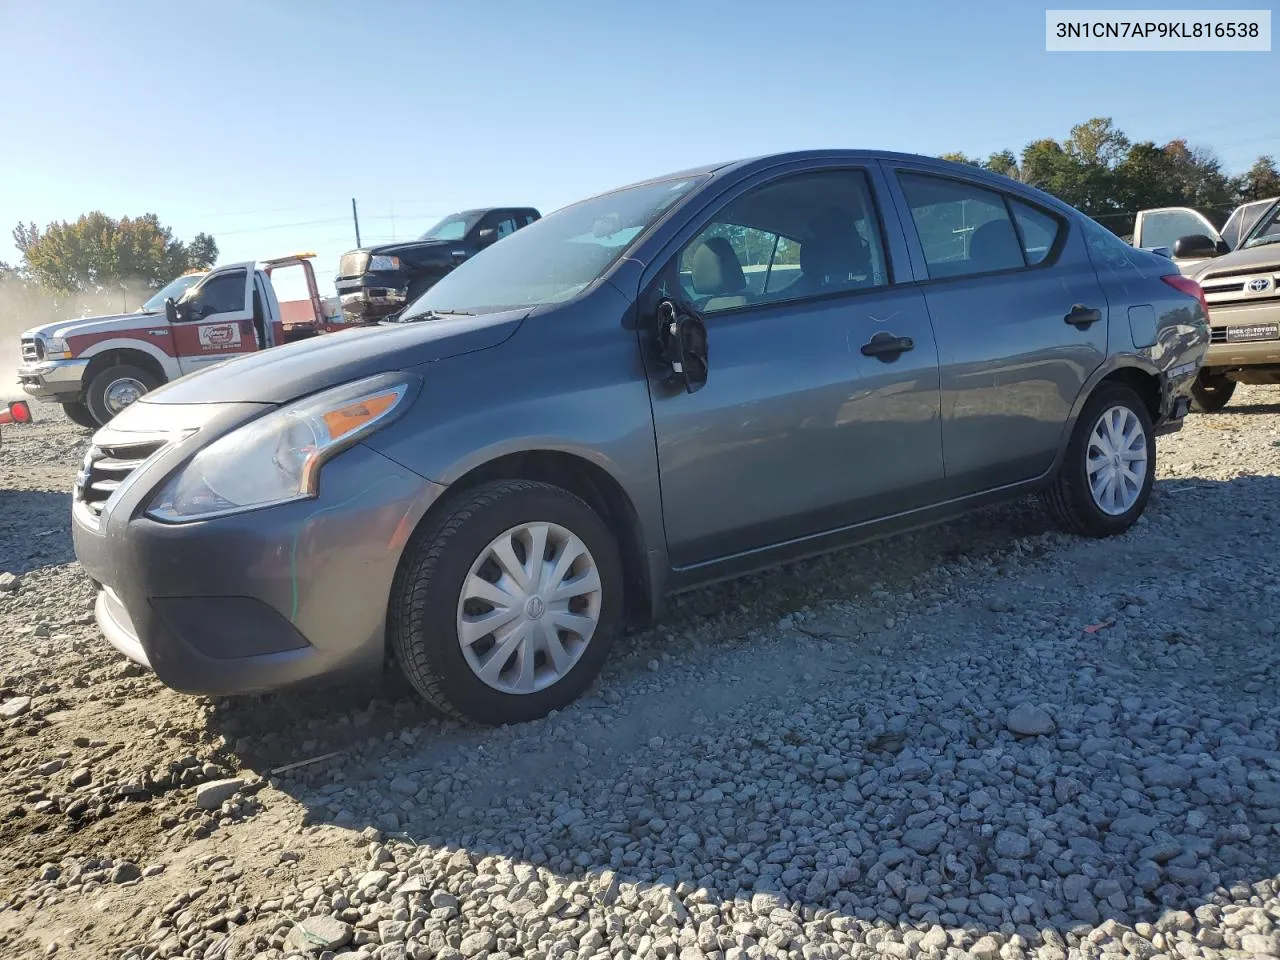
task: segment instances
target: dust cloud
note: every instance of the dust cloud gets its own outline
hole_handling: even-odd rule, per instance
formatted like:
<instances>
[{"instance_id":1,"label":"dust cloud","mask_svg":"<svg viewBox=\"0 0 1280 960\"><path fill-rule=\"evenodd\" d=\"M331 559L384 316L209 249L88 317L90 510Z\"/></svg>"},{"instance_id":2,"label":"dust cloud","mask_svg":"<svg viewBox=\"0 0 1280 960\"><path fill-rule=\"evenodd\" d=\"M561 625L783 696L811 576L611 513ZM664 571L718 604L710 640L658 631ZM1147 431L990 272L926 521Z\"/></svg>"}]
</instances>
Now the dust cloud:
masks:
<instances>
[{"instance_id":1,"label":"dust cloud","mask_svg":"<svg viewBox=\"0 0 1280 960\"><path fill-rule=\"evenodd\" d=\"M2 276L0 280L0 401L21 399L24 395L17 381L17 369L21 362L20 338L23 332L45 324L93 316L115 314L137 309L152 292L143 281L132 283L114 292L82 293L71 295L58 294L11 276Z\"/></svg>"}]
</instances>

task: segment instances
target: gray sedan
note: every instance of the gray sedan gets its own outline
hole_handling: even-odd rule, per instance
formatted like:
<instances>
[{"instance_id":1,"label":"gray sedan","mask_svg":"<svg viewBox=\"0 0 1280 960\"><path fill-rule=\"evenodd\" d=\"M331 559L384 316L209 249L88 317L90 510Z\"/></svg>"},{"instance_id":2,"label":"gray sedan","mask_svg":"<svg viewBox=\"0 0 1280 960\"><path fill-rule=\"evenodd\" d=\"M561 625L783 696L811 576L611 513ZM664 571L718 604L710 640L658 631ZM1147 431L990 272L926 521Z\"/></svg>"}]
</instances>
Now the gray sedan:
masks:
<instances>
[{"instance_id":1,"label":"gray sedan","mask_svg":"<svg viewBox=\"0 0 1280 960\"><path fill-rule=\"evenodd\" d=\"M1153 484L1157 433L1179 429L1209 337L1203 294L1169 259L1135 249L1052 196L969 166L903 154L827 150L756 158L667 175L570 205L503 239L450 273L391 324L317 338L219 365L151 392L98 432L74 488L73 521L77 558L100 587L96 618L109 642L180 691L220 695L254 692L381 667L391 655L426 701L449 713L488 723L529 720L572 702L597 675L623 622L653 619L667 593L1039 491L1062 526L1086 537L1121 534L1141 516Z\"/></svg>"}]
</instances>

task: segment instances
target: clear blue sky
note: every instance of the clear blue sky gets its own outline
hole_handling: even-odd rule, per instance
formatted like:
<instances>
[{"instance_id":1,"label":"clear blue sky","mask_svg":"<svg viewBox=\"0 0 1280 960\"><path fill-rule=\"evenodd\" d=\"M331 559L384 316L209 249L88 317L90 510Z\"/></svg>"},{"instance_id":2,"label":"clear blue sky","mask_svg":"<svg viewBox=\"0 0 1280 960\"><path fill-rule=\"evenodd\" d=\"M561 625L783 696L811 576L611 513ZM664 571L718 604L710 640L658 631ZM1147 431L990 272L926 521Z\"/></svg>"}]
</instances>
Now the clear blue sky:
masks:
<instances>
[{"instance_id":1,"label":"clear blue sky","mask_svg":"<svg viewBox=\"0 0 1280 960\"><path fill-rule=\"evenodd\" d=\"M354 245L349 200L359 199L363 240L413 236L455 208L495 204L533 204L546 211L592 192L704 162L815 146L874 147L932 154L955 149L979 156L1045 136L1064 138L1073 122L1108 115L1132 138L1163 142L1179 136L1215 149L1229 174L1243 170L1262 152L1280 157L1280 53L1163 53L1064 54L1044 52L1044 8L1065 2L857 2L853 0L646 0L544 0L332 2L328 0L224 0L207 3L0 0L0 260L16 261L8 233L18 220L46 224L98 208L114 216L154 212L182 238L207 230L218 240L222 263L314 249L327 294L338 255ZM1174 4L1164 6L1246 8L1249 2Z\"/></svg>"}]
</instances>

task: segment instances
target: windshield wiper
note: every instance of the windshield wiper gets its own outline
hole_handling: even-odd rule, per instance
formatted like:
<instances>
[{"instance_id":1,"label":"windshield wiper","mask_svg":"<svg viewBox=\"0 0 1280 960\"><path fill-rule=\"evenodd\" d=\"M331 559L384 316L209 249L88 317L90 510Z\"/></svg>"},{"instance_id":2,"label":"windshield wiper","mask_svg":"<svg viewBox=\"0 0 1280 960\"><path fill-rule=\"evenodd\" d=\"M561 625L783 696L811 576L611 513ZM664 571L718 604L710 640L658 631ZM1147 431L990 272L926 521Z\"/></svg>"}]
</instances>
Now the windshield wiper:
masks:
<instances>
[{"instance_id":1,"label":"windshield wiper","mask_svg":"<svg viewBox=\"0 0 1280 960\"><path fill-rule=\"evenodd\" d=\"M473 316L477 314L476 313L463 310L437 309L433 309L431 312L438 315L457 316Z\"/></svg>"}]
</instances>

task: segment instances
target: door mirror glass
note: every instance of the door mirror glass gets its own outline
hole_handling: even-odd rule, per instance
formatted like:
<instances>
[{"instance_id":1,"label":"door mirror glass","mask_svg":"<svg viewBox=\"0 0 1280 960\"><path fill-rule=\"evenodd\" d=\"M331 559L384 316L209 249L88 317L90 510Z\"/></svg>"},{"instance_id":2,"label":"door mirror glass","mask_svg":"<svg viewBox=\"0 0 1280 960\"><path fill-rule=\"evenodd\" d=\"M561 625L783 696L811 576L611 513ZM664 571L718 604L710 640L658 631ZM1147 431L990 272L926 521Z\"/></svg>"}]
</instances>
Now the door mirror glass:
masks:
<instances>
[{"instance_id":1,"label":"door mirror glass","mask_svg":"<svg viewBox=\"0 0 1280 960\"><path fill-rule=\"evenodd\" d=\"M682 384L688 393L694 393L706 384L708 375L708 348L706 327L700 316L688 305L679 305L671 299L664 299L658 303L658 332L659 349L663 362L670 368L669 381Z\"/></svg>"},{"instance_id":2,"label":"door mirror glass","mask_svg":"<svg viewBox=\"0 0 1280 960\"><path fill-rule=\"evenodd\" d=\"M1214 240L1203 234L1192 234L1179 237L1175 240L1173 249L1174 257L1178 259L1207 258L1217 256L1219 252L1217 244Z\"/></svg>"}]
</instances>

